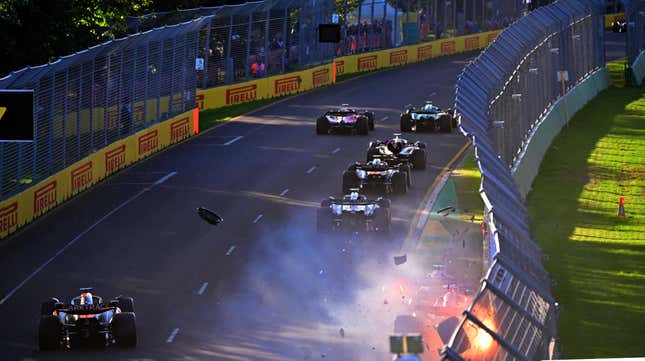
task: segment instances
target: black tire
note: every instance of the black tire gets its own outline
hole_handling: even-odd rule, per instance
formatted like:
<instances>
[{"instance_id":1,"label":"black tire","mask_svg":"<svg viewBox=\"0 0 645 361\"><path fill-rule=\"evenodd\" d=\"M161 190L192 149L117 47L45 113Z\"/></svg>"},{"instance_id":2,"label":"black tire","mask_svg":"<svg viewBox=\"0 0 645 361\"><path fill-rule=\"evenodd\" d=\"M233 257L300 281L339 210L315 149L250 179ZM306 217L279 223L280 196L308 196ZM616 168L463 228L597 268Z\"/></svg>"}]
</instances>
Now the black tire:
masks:
<instances>
[{"instance_id":1,"label":"black tire","mask_svg":"<svg viewBox=\"0 0 645 361\"><path fill-rule=\"evenodd\" d=\"M135 314L131 312L122 312L114 315L112 322L112 333L117 345L121 347L135 347L137 343L136 320Z\"/></svg>"},{"instance_id":2,"label":"black tire","mask_svg":"<svg viewBox=\"0 0 645 361\"><path fill-rule=\"evenodd\" d=\"M418 141L414 144L416 144L416 146L422 149L427 149L427 144L423 142Z\"/></svg>"},{"instance_id":3,"label":"black tire","mask_svg":"<svg viewBox=\"0 0 645 361\"><path fill-rule=\"evenodd\" d=\"M378 206L382 208L388 209L391 207L391 203L390 199L381 197L378 197L376 201Z\"/></svg>"},{"instance_id":4,"label":"black tire","mask_svg":"<svg viewBox=\"0 0 645 361\"><path fill-rule=\"evenodd\" d=\"M454 129L458 128L458 122L456 117L452 117L451 115L451 120L452 128Z\"/></svg>"},{"instance_id":5,"label":"black tire","mask_svg":"<svg viewBox=\"0 0 645 361\"><path fill-rule=\"evenodd\" d=\"M392 177L392 182L393 192L399 194L405 194L407 191L408 187L407 182L406 173L402 172L396 172Z\"/></svg>"},{"instance_id":6,"label":"black tire","mask_svg":"<svg viewBox=\"0 0 645 361\"><path fill-rule=\"evenodd\" d=\"M450 116L449 115L445 115L441 117L440 122L440 128L442 132L450 133L452 130L452 121Z\"/></svg>"},{"instance_id":7,"label":"black tire","mask_svg":"<svg viewBox=\"0 0 645 361\"><path fill-rule=\"evenodd\" d=\"M357 119L356 126L356 130L357 134L362 135L368 135L369 127L368 121L366 117L360 117Z\"/></svg>"},{"instance_id":8,"label":"black tire","mask_svg":"<svg viewBox=\"0 0 645 361\"><path fill-rule=\"evenodd\" d=\"M317 119L316 124L316 134L321 135L325 135L329 134L329 124L327 120L323 117Z\"/></svg>"},{"instance_id":9,"label":"black tire","mask_svg":"<svg viewBox=\"0 0 645 361\"><path fill-rule=\"evenodd\" d=\"M412 154L414 168L417 169L422 169L420 170L426 169L427 158L427 154L424 149L415 149Z\"/></svg>"},{"instance_id":10,"label":"black tire","mask_svg":"<svg viewBox=\"0 0 645 361\"><path fill-rule=\"evenodd\" d=\"M41 304L41 316L50 316L52 315L54 310L56 310L59 305L62 305L59 300L55 298L51 298Z\"/></svg>"},{"instance_id":11,"label":"black tire","mask_svg":"<svg viewBox=\"0 0 645 361\"><path fill-rule=\"evenodd\" d=\"M366 161L369 162L373 160L375 155L379 155L380 153L378 149L376 148L370 148L367 153Z\"/></svg>"},{"instance_id":12,"label":"black tire","mask_svg":"<svg viewBox=\"0 0 645 361\"><path fill-rule=\"evenodd\" d=\"M118 302L118 306L121 311L121 312L125 312L134 313L134 302L132 297L121 297L117 298Z\"/></svg>"},{"instance_id":13,"label":"black tire","mask_svg":"<svg viewBox=\"0 0 645 361\"><path fill-rule=\"evenodd\" d=\"M360 183L359 184L360 181L357 176L355 171L345 171L343 174L342 190L343 194L349 194L351 188L355 188L359 187Z\"/></svg>"},{"instance_id":14,"label":"black tire","mask_svg":"<svg viewBox=\"0 0 645 361\"><path fill-rule=\"evenodd\" d=\"M373 226L375 231L380 234L385 235L389 235L391 226L391 214L389 208L379 208L374 211L373 218Z\"/></svg>"},{"instance_id":15,"label":"black tire","mask_svg":"<svg viewBox=\"0 0 645 361\"><path fill-rule=\"evenodd\" d=\"M327 208L331 205L331 201L330 199L326 199L321 201L321 207L326 208Z\"/></svg>"},{"instance_id":16,"label":"black tire","mask_svg":"<svg viewBox=\"0 0 645 361\"><path fill-rule=\"evenodd\" d=\"M60 345L60 338L62 325L56 316L50 315L41 317L39 324L39 328L38 337L39 349L42 351L59 349Z\"/></svg>"},{"instance_id":17,"label":"black tire","mask_svg":"<svg viewBox=\"0 0 645 361\"><path fill-rule=\"evenodd\" d=\"M412 181L412 171L411 173L412 167L407 162L406 164L402 164L399 169L407 175L408 188L412 187L413 182Z\"/></svg>"},{"instance_id":18,"label":"black tire","mask_svg":"<svg viewBox=\"0 0 645 361\"><path fill-rule=\"evenodd\" d=\"M400 119L400 128L401 132L411 132L412 130L412 125L411 118L409 114L403 114Z\"/></svg>"},{"instance_id":19,"label":"black tire","mask_svg":"<svg viewBox=\"0 0 645 361\"><path fill-rule=\"evenodd\" d=\"M374 116L372 113L368 113L367 115L368 119L369 130L372 131L375 129L375 121Z\"/></svg>"},{"instance_id":20,"label":"black tire","mask_svg":"<svg viewBox=\"0 0 645 361\"><path fill-rule=\"evenodd\" d=\"M318 233L328 233L332 226L332 214L330 209L321 207L317 209L316 229Z\"/></svg>"}]
</instances>

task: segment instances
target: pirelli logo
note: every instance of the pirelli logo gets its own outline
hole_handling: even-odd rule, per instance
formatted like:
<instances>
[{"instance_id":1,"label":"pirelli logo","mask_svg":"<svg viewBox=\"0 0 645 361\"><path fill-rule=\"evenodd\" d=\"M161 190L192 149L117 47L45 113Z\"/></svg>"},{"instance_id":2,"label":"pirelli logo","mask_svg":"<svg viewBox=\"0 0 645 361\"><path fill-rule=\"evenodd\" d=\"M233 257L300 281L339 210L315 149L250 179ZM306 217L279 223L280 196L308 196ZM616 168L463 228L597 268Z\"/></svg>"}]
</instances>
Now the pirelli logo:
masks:
<instances>
[{"instance_id":1,"label":"pirelli logo","mask_svg":"<svg viewBox=\"0 0 645 361\"><path fill-rule=\"evenodd\" d=\"M78 192L84 189L92 183L93 177L93 172L92 168L94 162L90 161L82 165L71 171L71 183L72 193Z\"/></svg>"},{"instance_id":2,"label":"pirelli logo","mask_svg":"<svg viewBox=\"0 0 645 361\"><path fill-rule=\"evenodd\" d=\"M294 92L299 91L302 80L299 76L292 76L284 78L274 80L274 89L275 95L281 95L288 94Z\"/></svg>"},{"instance_id":3,"label":"pirelli logo","mask_svg":"<svg viewBox=\"0 0 645 361\"><path fill-rule=\"evenodd\" d=\"M196 95L196 101L197 107L201 110L205 109L204 108L204 103L205 95L203 94L200 94Z\"/></svg>"},{"instance_id":4,"label":"pirelli logo","mask_svg":"<svg viewBox=\"0 0 645 361\"><path fill-rule=\"evenodd\" d=\"M359 73L361 71L374 70L377 68L378 64L378 56L376 55L370 55L372 56L367 56L359 57L357 61L357 65Z\"/></svg>"},{"instance_id":5,"label":"pirelli logo","mask_svg":"<svg viewBox=\"0 0 645 361\"><path fill-rule=\"evenodd\" d=\"M190 132L189 125L189 117L185 117L171 123L171 143L177 142L188 137Z\"/></svg>"},{"instance_id":6,"label":"pirelli logo","mask_svg":"<svg viewBox=\"0 0 645 361\"><path fill-rule=\"evenodd\" d=\"M118 147L106 152L105 155L105 163L106 175L108 175L115 171L119 169L126 164L126 145L124 144Z\"/></svg>"},{"instance_id":7,"label":"pirelli logo","mask_svg":"<svg viewBox=\"0 0 645 361\"><path fill-rule=\"evenodd\" d=\"M449 40L451 41L445 41L441 43L441 54L444 55L454 54L456 51L456 44L454 40Z\"/></svg>"},{"instance_id":8,"label":"pirelli logo","mask_svg":"<svg viewBox=\"0 0 645 361\"><path fill-rule=\"evenodd\" d=\"M257 84L252 84L252 85L230 88L226 90L226 104L229 105L237 104L257 99Z\"/></svg>"},{"instance_id":9,"label":"pirelli logo","mask_svg":"<svg viewBox=\"0 0 645 361\"><path fill-rule=\"evenodd\" d=\"M420 46L417 50L417 57L418 61L424 61L432 58L432 43L428 45Z\"/></svg>"},{"instance_id":10,"label":"pirelli logo","mask_svg":"<svg viewBox=\"0 0 645 361\"><path fill-rule=\"evenodd\" d=\"M487 43L489 44L493 42L497 36L499 34L496 32L494 32L487 35Z\"/></svg>"},{"instance_id":11,"label":"pirelli logo","mask_svg":"<svg viewBox=\"0 0 645 361\"><path fill-rule=\"evenodd\" d=\"M390 54L389 61L390 65L397 65L406 64L408 60L408 51L406 50L399 50L397 51L393 51L388 54Z\"/></svg>"},{"instance_id":12,"label":"pirelli logo","mask_svg":"<svg viewBox=\"0 0 645 361\"><path fill-rule=\"evenodd\" d=\"M339 75L344 74L345 72L344 65L344 60L337 60L339 61L335 61L336 67L336 74Z\"/></svg>"},{"instance_id":13,"label":"pirelli logo","mask_svg":"<svg viewBox=\"0 0 645 361\"><path fill-rule=\"evenodd\" d=\"M479 49L480 45L479 36L471 36L473 37L468 37L464 39L464 46L466 51L471 50Z\"/></svg>"},{"instance_id":14,"label":"pirelli logo","mask_svg":"<svg viewBox=\"0 0 645 361\"><path fill-rule=\"evenodd\" d=\"M18 219L18 202L13 202L7 206L0 208L0 234L5 235L13 230L17 227Z\"/></svg>"},{"instance_id":15,"label":"pirelli logo","mask_svg":"<svg viewBox=\"0 0 645 361\"><path fill-rule=\"evenodd\" d=\"M52 180L52 181L37 189L34 193L33 209L34 217L39 216L44 213L50 209L56 204L57 200L57 195L56 190L57 184L56 180Z\"/></svg>"},{"instance_id":16,"label":"pirelli logo","mask_svg":"<svg viewBox=\"0 0 645 361\"><path fill-rule=\"evenodd\" d=\"M134 121L140 123L144 121L145 111L145 105L143 104L139 104L134 106Z\"/></svg>"},{"instance_id":17,"label":"pirelli logo","mask_svg":"<svg viewBox=\"0 0 645 361\"><path fill-rule=\"evenodd\" d=\"M138 152L139 156L146 155L158 149L159 142L158 137L158 130L155 129L142 135L138 139Z\"/></svg>"},{"instance_id":18,"label":"pirelli logo","mask_svg":"<svg viewBox=\"0 0 645 361\"><path fill-rule=\"evenodd\" d=\"M329 83L330 79L330 71L328 68L324 68L313 72L312 75L312 82L314 87L317 87Z\"/></svg>"}]
</instances>

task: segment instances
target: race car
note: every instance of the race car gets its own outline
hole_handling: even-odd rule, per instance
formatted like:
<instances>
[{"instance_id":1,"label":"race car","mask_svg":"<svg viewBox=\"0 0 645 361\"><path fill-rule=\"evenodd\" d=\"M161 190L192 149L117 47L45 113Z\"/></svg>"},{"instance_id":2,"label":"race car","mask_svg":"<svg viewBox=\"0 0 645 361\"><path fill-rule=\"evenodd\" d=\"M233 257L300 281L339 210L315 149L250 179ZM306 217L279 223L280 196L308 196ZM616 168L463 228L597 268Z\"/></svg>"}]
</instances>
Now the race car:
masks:
<instances>
[{"instance_id":1,"label":"race car","mask_svg":"<svg viewBox=\"0 0 645 361\"><path fill-rule=\"evenodd\" d=\"M367 158L368 162L378 157L389 164L409 163L414 169L425 169L428 158L428 154L427 145L421 141L410 142L405 139L400 137L401 133L395 133L393 138L386 141L382 141L378 140L370 142L368 147Z\"/></svg>"},{"instance_id":2,"label":"race car","mask_svg":"<svg viewBox=\"0 0 645 361\"><path fill-rule=\"evenodd\" d=\"M616 18L612 23L612 31L616 33L623 33L627 31L627 23L625 19L623 18Z\"/></svg>"},{"instance_id":3,"label":"race car","mask_svg":"<svg viewBox=\"0 0 645 361\"><path fill-rule=\"evenodd\" d=\"M39 349L44 350L55 350L61 347L70 348L77 346L91 344L108 346L114 344L123 347L135 347L137 342L136 325L134 309L134 302L132 298L119 296L105 304L102 297L91 294L92 288L80 288L80 295L75 297L67 304L61 302L56 298L52 298L42 303L38 334Z\"/></svg>"},{"instance_id":4,"label":"race car","mask_svg":"<svg viewBox=\"0 0 645 361\"><path fill-rule=\"evenodd\" d=\"M332 231L351 231L374 232L381 234L389 234L391 222L390 200L380 197L374 200L370 200L365 194L359 194L358 189L352 189L350 193L346 195L341 199L337 199L333 197L323 200L320 207L317 211L317 231L321 233Z\"/></svg>"},{"instance_id":5,"label":"race car","mask_svg":"<svg viewBox=\"0 0 645 361\"><path fill-rule=\"evenodd\" d=\"M367 135L369 130L374 130L374 113L366 110L360 111L350 108L348 104L342 104L340 108L327 111L324 115L318 118L316 122L316 133L320 135L325 135L337 130L344 130L361 135Z\"/></svg>"},{"instance_id":6,"label":"race car","mask_svg":"<svg viewBox=\"0 0 645 361\"><path fill-rule=\"evenodd\" d=\"M406 193L411 184L411 165L402 163L391 165L377 157L368 163L357 162L349 165L348 169L343 174L342 190L345 195L352 189L356 188L361 191L374 190L380 193L388 194L391 193L397 193L401 194Z\"/></svg>"},{"instance_id":7,"label":"race car","mask_svg":"<svg viewBox=\"0 0 645 361\"><path fill-rule=\"evenodd\" d=\"M414 106L410 105L406 106L403 112L400 116L400 126L401 132L406 132L417 131L422 129L436 131L450 132L457 126L456 119L450 110L443 110L430 102L427 102L420 106Z\"/></svg>"}]
</instances>

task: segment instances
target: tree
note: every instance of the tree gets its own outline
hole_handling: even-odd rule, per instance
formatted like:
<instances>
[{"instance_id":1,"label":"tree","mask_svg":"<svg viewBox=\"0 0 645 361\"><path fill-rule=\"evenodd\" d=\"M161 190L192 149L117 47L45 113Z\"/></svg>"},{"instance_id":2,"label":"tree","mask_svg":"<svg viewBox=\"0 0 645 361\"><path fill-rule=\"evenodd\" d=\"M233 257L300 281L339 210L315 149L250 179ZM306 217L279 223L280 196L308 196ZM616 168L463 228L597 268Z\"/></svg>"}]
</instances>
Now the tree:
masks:
<instances>
[{"instance_id":1,"label":"tree","mask_svg":"<svg viewBox=\"0 0 645 361\"><path fill-rule=\"evenodd\" d=\"M336 10L339 15L340 21L342 23L346 23L347 15L353 12L358 9L358 7L362 2L362 0L335 0Z\"/></svg>"}]
</instances>

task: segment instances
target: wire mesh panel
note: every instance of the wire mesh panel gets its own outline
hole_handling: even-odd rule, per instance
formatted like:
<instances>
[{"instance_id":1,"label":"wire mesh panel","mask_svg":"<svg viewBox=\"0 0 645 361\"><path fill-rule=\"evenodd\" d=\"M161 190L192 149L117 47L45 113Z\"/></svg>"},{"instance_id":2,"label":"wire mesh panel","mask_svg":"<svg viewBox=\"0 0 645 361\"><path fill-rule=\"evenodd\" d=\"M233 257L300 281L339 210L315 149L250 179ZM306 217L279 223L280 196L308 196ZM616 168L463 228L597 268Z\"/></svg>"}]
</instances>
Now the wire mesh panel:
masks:
<instances>
[{"instance_id":1,"label":"wire mesh panel","mask_svg":"<svg viewBox=\"0 0 645 361\"><path fill-rule=\"evenodd\" d=\"M548 358L557 332L555 319L557 306L550 293L551 281L542 264L543 254L531 238L527 212L511 173L540 119L561 95L604 65L603 34L603 0L571 0L557 2L529 13L502 32L484 52L464 69L458 80L454 107L460 115L462 131L473 140L478 166L482 174L481 191L485 206L486 230L492 234L484 239L490 264L487 276L473 302L443 353L444 360L531 360ZM512 6L513 1L497 0L495 6Z\"/></svg>"},{"instance_id":2,"label":"wire mesh panel","mask_svg":"<svg viewBox=\"0 0 645 361\"><path fill-rule=\"evenodd\" d=\"M158 122L195 107L196 75L195 68L200 36L210 22L210 16L176 25L154 30L105 43L45 65L27 68L14 72L0 80L0 89L33 89L35 101L35 122L36 134L34 143L0 143L0 198L5 199L76 162L103 147Z\"/></svg>"},{"instance_id":3,"label":"wire mesh panel","mask_svg":"<svg viewBox=\"0 0 645 361\"><path fill-rule=\"evenodd\" d=\"M626 51L629 64L633 64L638 56L645 48L645 0L624 0L625 10L625 19L627 23L626 42Z\"/></svg>"}]
</instances>

